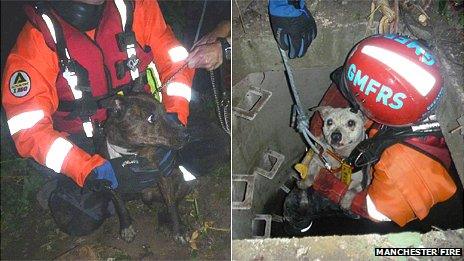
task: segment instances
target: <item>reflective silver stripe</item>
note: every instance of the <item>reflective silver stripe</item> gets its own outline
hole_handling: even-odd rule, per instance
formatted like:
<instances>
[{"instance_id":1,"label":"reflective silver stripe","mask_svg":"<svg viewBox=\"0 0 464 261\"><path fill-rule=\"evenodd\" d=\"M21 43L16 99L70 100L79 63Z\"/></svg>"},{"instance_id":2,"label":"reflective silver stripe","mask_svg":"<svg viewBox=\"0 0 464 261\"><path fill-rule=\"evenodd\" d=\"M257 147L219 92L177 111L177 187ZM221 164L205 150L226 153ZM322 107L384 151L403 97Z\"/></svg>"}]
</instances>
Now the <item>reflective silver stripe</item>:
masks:
<instances>
[{"instance_id":1,"label":"reflective silver stripe","mask_svg":"<svg viewBox=\"0 0 464 261\"><path fill-rule=\"evenodd\" d=\"M123 0L115 0L115 3L121 18L122 28L124 30L127 20L127 9L125 4ZM131 44L133 45L128 45L126 48L127 57L130 58L136 55L135 45ZM137 68L134 70L130 70L131 77L133 80L139 77L139 71Z\"/></svg>"},{"instance_id":2,"label":"reflective silver stripe","mask_svg":"<svg viewBox=\"0 0 464 261\"><path fill-rule=\"evenodd\" d=\"M24 112L14 116L7 121L11 135L13 135L21 130L23 130L31 128L38 122L42 119L44 118L44 111L42 110L36 110L34 111Z\"/></svg>"},{"instance_id":3,"label":"reflective silver stripe","mask_svg":"<svg viewBox=\"0 0 464 261\"><path fill-rule=\"evenodd\" d=\"M52 144L47 153L46 157L45 166L53 170L58 173L60 173L64 161L67 155L70 151L73 146L70 142L63 138L59 137L60 138L55 139Z\"/></svg>"},{"instance_id":4,"label":"reflective silver stripe","mask_svg":"<svg viewBox=\"0 0 464 261\"><path fill-rule=\"evenodd\" d=\"M435 84L436 80L434 76L418 65L412 61L405 57L401 55L380 47L368 45L365 45L361 51L363 53L377 60L387 66L392 70L396 72L414 87L422 96L426 96L432 89Z\"/></svg>"},{"instance_id":5,"label":"reflective silver stripe","mask_svg":"<svg viewBox=\"0 0 464 261\"><path fill-rule=\"evenodd\" d=\"M55 27L54 29L53 23L48 15L44 14L42 14L42 17L46 24L50 32L55 44L57 43L56 36Z\"/></svg>"},{"instance_id":6,"label":"reflective silver stripe","mask_svg":"<svg viewBox=\"0 0 464 261\"><path fill-rule=\"evenodd\" d=\"M304 233L304 232L308 231L311 227L313 223L313 221L311 221L310 225L307 227L300 230L300 231Z\"/></svg>"},{"instance_id":7,"label":"reflective silver stripe","mask_svg":"<svg viewBox=\"0 0 464 261\"><path fill-rule=\"evenodd\" d=\"M193 174L183 167L184 166L179 165L179 168L183 175L183 177L184 181L188 181L195 180L196 178Z\"/></svg>"},{"instance_id":8,"label":"reflective silver stripe","mask_svg":"<svg viewBox=\"0 0 464 261\"><path fill-rule=\"evenodd\" d=\"M367 207L367 211L370 217L378 221L391 221L390 219L378 211L375 206L372 200L368 194L366 198Z\"/></svg>"},{"instance_id":9,"label":"reflective silver stripe","mask_svg":"<svg viewBox=\"0 0 464 261\"><path fill-rule=\"evenodd\" d=\"M125 26L127 19L127 12L125 4L123 0L116 0L114 1L115 3L121 18L122 26L123 30L125 27Z\"/></svg>"},{"instance_id":10,"label":"reflective silver stripe","mask_svg":"<svg viewBox=\"0 0 464 261\"><path fill-rule=\"evenodd\" d=\"M187 59L187 58L189 54L187 50L182 46L178 46L174 47L167 51L170 57L172 62L176 63L184 60Z\"/></svg>"},{"instance_id":11,"label":"reflective silver stripe","mask_svg":"<svg viewBox=\"0 0 464 261\"><path fill-rule=\"evenodd\" d=\"M177 82L172 82L167 85L167 95L170 96L177 96L185 98L188 102L189 100L190 102L192 93L191 92L191 88L187 85L183 83Z\"/></svg>"},{"instance_id":12,"label":"reflective silver stripe","mask_svg":"<svg viewBox=\"0 0 464 261\"><path fill-rule=\"evenodd\" d=\"M93 137L93 126L91 121L90 120L86 122L83 122L83 128L86 135L86 137Z\"/></svg>"},{"instance_id":13,"label":"reflective silver stripe","mask_svg":"<svg viewBox=\"0 0 464 261\"><path fill-rule=\"evenodd\" d=\"M77 81L78 83L77 74L76 76L75 72L69 71L67 67L63 73L63 76L66 80L71 89L72 93L73 93L74 99L81 99L83 95L82 96L82 91L81 91L76 88L77 86Z\"/></svg>"}]
</instances>

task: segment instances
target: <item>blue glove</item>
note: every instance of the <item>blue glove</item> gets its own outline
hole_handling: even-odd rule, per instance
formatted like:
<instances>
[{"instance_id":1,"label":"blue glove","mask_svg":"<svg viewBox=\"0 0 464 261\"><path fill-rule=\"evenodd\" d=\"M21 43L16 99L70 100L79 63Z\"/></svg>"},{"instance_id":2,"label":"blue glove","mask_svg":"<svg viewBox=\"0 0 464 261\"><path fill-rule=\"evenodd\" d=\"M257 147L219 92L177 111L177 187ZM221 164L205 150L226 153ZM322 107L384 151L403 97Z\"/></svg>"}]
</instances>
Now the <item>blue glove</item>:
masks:
<instances>
[{"instance_id":1,"label":"blue glove","mask_svg":"<svg viewBox=\"0 0 464 261\"><path fill-rule=\"evenodd\" d=\"M97 167L93 170L91 175L87 179L86 184L88 181L92 181L101 180L108 181L111 185L111 189L116 189L118 186L118 182L114 171L112 165L107 161L102 165L98 167Z\"/></svg>"},{"instance_id":2,"label":"blue glove","mask_svg":"<svg viewBox=\"0 0 464 261\"><path fill-rule=\"evenodd\" d=\"M317 37L317 29L314 19L308 9L306 8L304 0L269 0L269 9L271 26L275 37L281 49L288 51L288 57L292 59L296 57L303 57L311 43Z\"/></svg>"}]
</instances>

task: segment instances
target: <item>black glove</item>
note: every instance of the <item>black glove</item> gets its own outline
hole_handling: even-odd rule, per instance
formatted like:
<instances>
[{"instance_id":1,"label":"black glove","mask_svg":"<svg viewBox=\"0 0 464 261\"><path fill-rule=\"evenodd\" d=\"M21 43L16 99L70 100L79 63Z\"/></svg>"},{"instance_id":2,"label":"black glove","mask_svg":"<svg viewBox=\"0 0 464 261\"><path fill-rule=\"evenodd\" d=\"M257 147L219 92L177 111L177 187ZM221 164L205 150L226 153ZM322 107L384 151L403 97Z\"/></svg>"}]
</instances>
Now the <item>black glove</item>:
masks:
<instances>
[{"instance_id":1,"label":"black glove","mask_svg":"<svg viewBox=\"0 0 464 261\"><path fill-rule=\"evenodd\" d=\"M274 35L281 49L288 51L288 55L290 59L297 57L303 57L311 43L317 37L317 28L314 19L309 11L306 7L303 0L298 1L276 0L270 0L269 5L270 21Z\"/></svg>"}]
</instances>

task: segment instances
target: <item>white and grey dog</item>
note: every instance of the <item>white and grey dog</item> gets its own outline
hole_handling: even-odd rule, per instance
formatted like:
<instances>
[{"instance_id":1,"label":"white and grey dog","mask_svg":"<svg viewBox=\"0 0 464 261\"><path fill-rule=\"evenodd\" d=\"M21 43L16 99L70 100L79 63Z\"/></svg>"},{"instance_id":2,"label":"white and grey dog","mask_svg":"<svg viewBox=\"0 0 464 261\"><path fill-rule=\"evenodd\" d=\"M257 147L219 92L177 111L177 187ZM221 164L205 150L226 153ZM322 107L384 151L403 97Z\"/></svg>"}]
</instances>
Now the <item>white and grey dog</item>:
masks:
<instances>
[{"instance_id":1,"label":"white and grey dog","mask_svg":"<svg viewBox=\"0 0 464 261\"><path fill-rule=\"evenodd\" d=\"M363 140L365 139L366 135L364 126L366 119L360 111L356 113L351 112L349 108L335 108L328 106L320 106L315 109L319 111L324 122L323 127L323 137L318 137L324 140L327 144L331 146L334 152L344 158L348 157L353 149ZM310 162L308 167L309 171L307 178L298 182L298 187L301 189L305 189L311 186L315 177L324 166L319 157L314 156ZM358 192L362 190L361 184L363 177L362 171L357 172L352 174L352 181L349 187L350 190ZM328 160L333 169L339 168L341 164L335 159L329 155L326 157Z\"/></svg>"}]
</instances>

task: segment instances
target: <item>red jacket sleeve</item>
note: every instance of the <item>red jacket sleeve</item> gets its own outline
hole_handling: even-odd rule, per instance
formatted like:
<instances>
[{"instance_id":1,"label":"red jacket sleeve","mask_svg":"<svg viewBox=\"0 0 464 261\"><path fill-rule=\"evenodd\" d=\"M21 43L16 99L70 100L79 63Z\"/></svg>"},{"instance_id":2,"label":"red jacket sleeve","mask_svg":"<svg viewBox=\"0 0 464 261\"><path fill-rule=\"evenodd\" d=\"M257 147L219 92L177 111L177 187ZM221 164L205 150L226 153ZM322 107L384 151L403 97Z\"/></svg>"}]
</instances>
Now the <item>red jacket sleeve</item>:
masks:
<instances>
[{"instance_id":1,"label":"red jacket sleeve","mask_svg":"<svg viewBox=\"0 0 464 261\"><path fill-rule=\"evenodd\" d=\"M177 113L180 121L186 125L189 112L189 102L191 98L191 88L193 76L195 71L186 67L180 71L183 66L188 55L188 52L179 42L174 35L170 27L166 24L163 16L157 1L153 0L144 0L136 2L133 27L138 41L149 45L154 55L154 62L159 73L161 82L166 85L163 91L163 102L167 111ZM174 75L173 79L169 79Z\"/></svg>"},{"instance_id":2,"label":"red jacket sleeve","mask_svg":"<svg viewBox=\"0 0 464 261\"><path fill-rule=\"evenodd\" d=\"M92 169L104 163L104 159L97 155L91 156L73 144L66 138L67 134L53 130L53 123L51 115L56 111L58 104L58 98L55 86L55 80L59 71L56 54L45 44L42 34L29 23L26 23L18 38L15 46L9 56L6 63L2 81L2 103L6 113L8 126L19 154L23 157L32 157L39 163L57 172L62 173L72 178L78 185L83 186L85 179Z\"/></svg>"}]
</instances>

